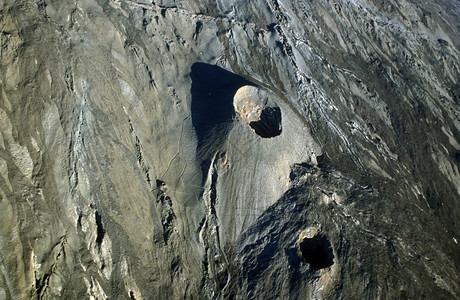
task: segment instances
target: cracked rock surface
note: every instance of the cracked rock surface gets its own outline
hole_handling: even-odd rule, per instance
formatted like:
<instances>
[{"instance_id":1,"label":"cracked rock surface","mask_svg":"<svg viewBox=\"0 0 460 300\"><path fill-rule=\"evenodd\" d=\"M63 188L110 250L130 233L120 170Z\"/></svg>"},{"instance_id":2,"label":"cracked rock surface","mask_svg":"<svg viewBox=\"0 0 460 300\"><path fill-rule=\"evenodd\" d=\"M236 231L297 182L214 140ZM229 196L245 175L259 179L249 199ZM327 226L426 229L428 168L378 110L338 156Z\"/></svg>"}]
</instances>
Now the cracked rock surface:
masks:
<instances>
[{"instance_id":1,"label":"cracked rock surface","mask_svg":"<svg viewBox=\"0 0 460 300\"><path fill-rule=\"evenodd\" d=\"M133 1L125 0L2 0L0 8L0 299L374 299L455 299L460 293L460 5L459 1L371 0L308 1L276 0L237 1L185 0Z\"/></svg>"}]
</instances>

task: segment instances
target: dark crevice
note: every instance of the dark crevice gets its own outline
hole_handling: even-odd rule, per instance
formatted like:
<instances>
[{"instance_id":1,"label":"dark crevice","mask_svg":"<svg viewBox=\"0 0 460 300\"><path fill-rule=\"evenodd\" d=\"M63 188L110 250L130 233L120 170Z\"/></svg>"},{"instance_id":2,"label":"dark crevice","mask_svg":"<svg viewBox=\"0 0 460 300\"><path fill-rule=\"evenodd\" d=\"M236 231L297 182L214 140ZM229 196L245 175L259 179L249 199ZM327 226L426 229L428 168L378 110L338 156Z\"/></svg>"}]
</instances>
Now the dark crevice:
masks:
<instances>
[{"instance_id":1,"label":"dark crevice","mask_svg":"<svg viewBox=\"0 0 460 300\"><path fill-rule=\"evenodd\" d=\"M44 275L41 279L37 278L36 279L35 285L37 297L38 299L42 299L45 297L43 297L47 287L48 287L51 274L44 274Z\"/></svg>"},{"instance_id":2,"label":"dark crevice","mask_svg":"<svg viewBox=\"0 0 460 300\"><path fill-rule=\"evenodd\" d=\"M95 217L97 228L97 232L96 243L100 246L103 240L105 233L102 222L102 218L100 213L97 210L95 213Z\"/></svg>"},{"instance_id":3,"label":"dark crevice","mask_svg":"<svg viewBox=\"0 0 460 300\"><path fill-rule=\"evenodd\" d=\"M166 194L168 187L166 183L160 179L156 179L157 197L157 201L156 202L157 206L157 210L160 215L163 229L163 240L166 246L167 245L171 236L174 231L175 221L176 216L173 210L173 204L171 198Z\"/></svg>"},{"instance_id":4,"label":"dark crevice","mask_svg":"<svg viewBox=\"0 0 460 300\"><path fill-rule=\"evenodd\" d=\"M438 43L444 46L448 46L449 44L449 42L443 39L438 39L438 41L437 39Z\"/></svg>"}]
</instances>

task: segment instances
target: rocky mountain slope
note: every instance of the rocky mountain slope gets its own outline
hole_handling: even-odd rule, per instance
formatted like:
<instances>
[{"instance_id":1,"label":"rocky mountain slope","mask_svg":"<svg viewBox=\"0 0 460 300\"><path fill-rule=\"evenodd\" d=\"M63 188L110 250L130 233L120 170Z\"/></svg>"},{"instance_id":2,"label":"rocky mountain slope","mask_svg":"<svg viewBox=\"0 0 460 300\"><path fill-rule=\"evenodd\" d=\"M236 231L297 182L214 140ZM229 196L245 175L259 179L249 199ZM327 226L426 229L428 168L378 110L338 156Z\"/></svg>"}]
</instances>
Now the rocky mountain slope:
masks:
<instances>
[{"instance_id":1,"label":"rocky mountain slope","mask_svg":"<svg viewBox=\"0 0 460 300\"><path fill-rule=\"evenodd\" d=\"M159 299L163 298L310 299L455 299L460 293L460 1L372 0L300 1L278 0L181 0L138 1L102 0L1 0L0 11L0 299Z\"/></svg>"}]
</instances>

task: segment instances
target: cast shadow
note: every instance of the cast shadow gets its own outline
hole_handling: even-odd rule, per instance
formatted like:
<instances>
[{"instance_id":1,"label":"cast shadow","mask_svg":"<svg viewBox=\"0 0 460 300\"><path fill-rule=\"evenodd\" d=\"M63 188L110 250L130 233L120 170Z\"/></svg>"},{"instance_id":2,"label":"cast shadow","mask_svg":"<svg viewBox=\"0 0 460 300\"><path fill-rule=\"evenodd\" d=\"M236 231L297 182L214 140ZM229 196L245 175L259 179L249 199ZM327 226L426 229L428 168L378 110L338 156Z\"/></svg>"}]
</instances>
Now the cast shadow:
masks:
<instances>
[{"instance_id":1,"label":"cast shadow","mask_svg":"<svg viewBox=\"0 0 460 300\"><path fill-rule=\"evenodd\" d=\"M194 63L191 68L191 77L192 81L191 90L192 101L191 102L191 109L192 123L194 127L198 141L198 146L199 150L204 144L210 144L207 139L217 138L222 139L227 136L230 128L229 123L231 123L235 114L233 106L233 99L234 95L239 88L245 85L254 85L242 77L217 66L203 63Z\"/></svg>"}]
</instances>

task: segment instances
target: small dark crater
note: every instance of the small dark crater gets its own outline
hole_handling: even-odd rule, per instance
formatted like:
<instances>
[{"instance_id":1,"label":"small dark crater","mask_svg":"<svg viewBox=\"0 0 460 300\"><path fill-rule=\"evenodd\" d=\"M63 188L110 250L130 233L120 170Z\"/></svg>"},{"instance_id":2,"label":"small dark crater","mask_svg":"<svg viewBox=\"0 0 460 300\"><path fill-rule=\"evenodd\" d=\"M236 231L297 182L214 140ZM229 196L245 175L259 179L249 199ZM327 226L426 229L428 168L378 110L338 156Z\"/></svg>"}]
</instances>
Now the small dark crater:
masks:
<instances>
[{"instance_id":1,"label":"small dark crater","mask_svg":"<svg viewBox=\"0 0 460 300\"><path fill-rule=\"evenodd\" d=\"M275 137L281 134L281 111L279 107L265 107L261 113L259 121L249 123L250 127L254 129L255 133L264 138L270 138Z\"/></svg>"},{"instance_id":2,"label":"small dark crater","mask_svg":"<svg viewBox=\"0 0 460 300\"><path fill-rule=\"evenodd\" d=\"M105 232L103 227L101 214L97 211L95 213L95 217L97 228L97 232L96 243L100 246L102 242L104 237Z\"/></svg>"},{"instance_id":3,"label":"small dark crater","mask_svg":"<svg viewBox=\"0 0 460 300\"><path fill-rule=\"evenodd\" d=\"M334 258L331 245L328 239L323 235L319 234L309 238L304 238L299 244L302 255L305 260L309 263L311 268L316 269L321 269L329 267L333 265L333 258Z\"/></svg>"}]
</instances>

